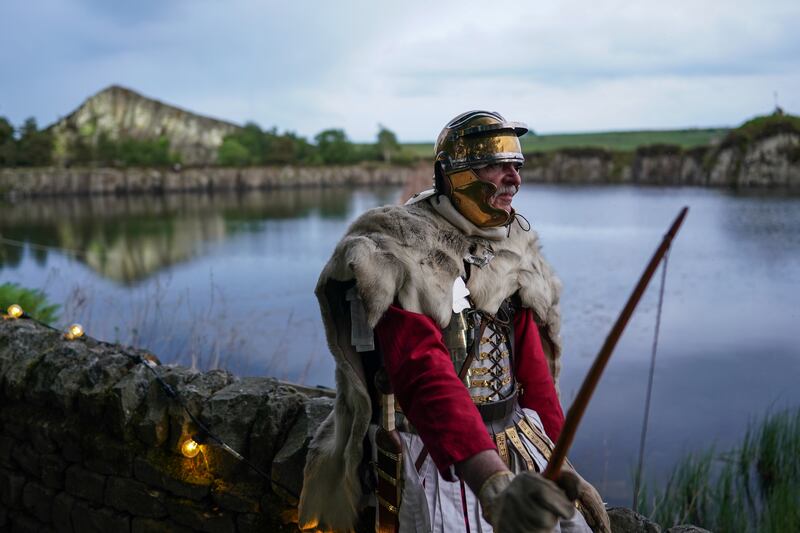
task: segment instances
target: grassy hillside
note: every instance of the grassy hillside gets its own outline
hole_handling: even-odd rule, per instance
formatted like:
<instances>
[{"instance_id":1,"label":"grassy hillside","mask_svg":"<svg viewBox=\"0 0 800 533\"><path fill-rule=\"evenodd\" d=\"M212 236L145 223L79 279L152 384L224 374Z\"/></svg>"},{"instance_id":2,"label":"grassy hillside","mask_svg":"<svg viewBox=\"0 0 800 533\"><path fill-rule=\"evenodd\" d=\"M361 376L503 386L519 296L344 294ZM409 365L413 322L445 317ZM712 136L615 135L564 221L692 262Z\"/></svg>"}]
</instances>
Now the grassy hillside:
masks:
<instances>
[{"instance_id":1,"label":"grassy hillside","mask_svg":"<svg viewBox=\"0 0 800 533\"><path fill-rule=\"evenodd\" d=\"M791 133L800 134L800 117L792 115L785 114L781 111L769 115L756 117L746 122L740 126L728 132L722 141L720 148L735 147L744 148L752 142L767 137L784 133Z\"/></svg>"},{"instance_id":2,"label":"grassy hillside","mask_svg":"<svg viewBox=\"0 0 800 533\"><path fill-rule=\"evenodd\" d=\"M548 151L571 147L596 147L619 151L634 151L638 146L661 144L679 145L683 148L692 148L697 146L706 145L715 140L720 140L728 132L728 128L715 128L713 129L656 130L563 134L539 135L526 135L522 140L523 150L527 152L532 151Z\"/></svg>"},{"instance_id":3,"label":"grassy hillside","mask_svg":"<svg viewBox=\"0 0 800 533\"><path fill-rule=\"evenodd\" d=\"M521 139L524 152L540 151L545 152L564 148L585 147L594 147L620 151L634 151L638 146L661 144L679 145L683 148L690 148L708 144L713 141L722 139L728 132L728 128L710 128L706 129L660 130L629 131L536 135L527 135ZM408 143L402 145L403 149L421 158L433 158L433 143Z\"/></svg>"}]
</instances>

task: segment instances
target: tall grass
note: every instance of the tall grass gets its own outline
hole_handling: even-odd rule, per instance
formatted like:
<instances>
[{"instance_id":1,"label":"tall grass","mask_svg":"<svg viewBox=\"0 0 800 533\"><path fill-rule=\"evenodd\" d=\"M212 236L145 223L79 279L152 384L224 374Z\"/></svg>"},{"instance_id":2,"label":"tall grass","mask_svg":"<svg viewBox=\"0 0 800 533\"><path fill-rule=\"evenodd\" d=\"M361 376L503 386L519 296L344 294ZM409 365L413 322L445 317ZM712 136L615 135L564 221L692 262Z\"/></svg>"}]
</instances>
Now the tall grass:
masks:
<instances>
[{"instance_id":1,"label":"tall grass","mask_svg":"<svg viewBox=\"0 0 800 533\"><path fill-rule=\"evenodd\" d=\"M716 532L746 532L771 533L800 531L800 408L769 414L759 423L750 425L741 444L728 453L718 453L712 448L704 452L689 455L682 460L673 472L664 490L651 493L644 489L635 505L636 509L666 528L681 524L694 524Z\"/></svg>"}]
</instances>

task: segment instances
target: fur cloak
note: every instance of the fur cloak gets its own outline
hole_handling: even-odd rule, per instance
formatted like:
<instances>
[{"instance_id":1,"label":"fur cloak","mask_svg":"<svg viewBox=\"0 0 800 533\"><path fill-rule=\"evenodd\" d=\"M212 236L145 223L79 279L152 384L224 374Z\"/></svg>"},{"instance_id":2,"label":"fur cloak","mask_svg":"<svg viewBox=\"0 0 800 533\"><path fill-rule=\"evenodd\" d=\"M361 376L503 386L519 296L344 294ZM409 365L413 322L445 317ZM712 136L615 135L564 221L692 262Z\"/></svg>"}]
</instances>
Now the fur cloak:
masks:
<instances>
[{"instance_id":1,"label":"fur cloak","mask_svg":"<svg viewBox=\"0 0 800 533\"><path fill-rule=\"evenodd\" d=\"M516 223L495 233L479 230L455 212L446 197L426 199L410 205L381 207L368 211L352 224L324 268L315 289L330 350L336 361L336 380L337 394L333 411L321 425L309 446L299 507L300 527L324 527L346 532L355 526L363 495L359 475L363 440L367 432L372 410L360 354L352 347L350 315L344 293L354 282L365 309L368 326L373 329L387 308L396 301L403 309L429 316L442 328L447 326L452 314L453 282L464 273L463 258L469 253L490 247L495 257L483 268L472 267L467 286L477 308L494 314L506 298L518 292L522 305L532 309L540 329L543 346L556 386L560 365L560 319L558 303L561 285L541 254L536 232L522 230Z\"/></svg>"}]
</instances>

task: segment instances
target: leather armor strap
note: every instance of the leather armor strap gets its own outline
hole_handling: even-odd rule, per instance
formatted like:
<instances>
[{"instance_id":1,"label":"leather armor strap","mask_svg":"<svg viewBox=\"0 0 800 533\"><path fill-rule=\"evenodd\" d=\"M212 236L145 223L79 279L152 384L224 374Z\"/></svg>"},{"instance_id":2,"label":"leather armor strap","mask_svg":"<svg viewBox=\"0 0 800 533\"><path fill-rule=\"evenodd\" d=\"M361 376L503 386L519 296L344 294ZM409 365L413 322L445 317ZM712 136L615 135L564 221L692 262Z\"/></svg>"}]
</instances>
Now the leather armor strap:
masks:
<instances>
[{"instance_id":1,"label":"leather armor strap","mask_svg":"<svg viewBox=\"0 0 800 533\"><path fill-rule=\"evenodd\" d=\"M483 336L488 322L484 319L481 322L478 336L474 342L477 343L477 346L472 346L467 355L467 356L458 373L459 380L464 382L470 367L476 355L480 350L480 340Z\"/></svg>"},{"instance_id":2,"label":"leather armor strap","mask_svg":"<svg viewBox=\"0 0 800 533\"><path fill-rule=\"evenodd\" d=\"M517 422L517 426L540 453L549 461L552 454L552 446L541 432L537 426L528 424L527 420L523 418Z\"/></svg>"},{"instance_id":3,"label":"leather armor strap","mask_svg":"<svg viewBox=\"0 0 800 533\"><path fill-rule=\"evenodd\" d=\"M414 464L416 469L417 473L420 473L423 466L429 454L427 448L428 447L423 446Z\"/></svg>"},{"instance_id":4,"label":"leather armor strap","mask_svg":"<svg viewBox=\"0 0 800 533\"><path fill-rule=\"evenodd\" d=\"M509 426L505 431L506 434L513 447L524 462L527 470L530 471L535 471L535 463L522 442L514 426Z\"/></svg>"},{"instance_id":5,"label":"leather armor strap","mask_svg":"<svg viewBox=\"0 0 800 533\"><path fill-rule=\"evenodd\" d=\"M506 435L504 432L500 432L496 434L495 433L494 438L499 455L502 461L508 466L509 464L509 455L506 437Z\"/></svg>"}]
</instances>

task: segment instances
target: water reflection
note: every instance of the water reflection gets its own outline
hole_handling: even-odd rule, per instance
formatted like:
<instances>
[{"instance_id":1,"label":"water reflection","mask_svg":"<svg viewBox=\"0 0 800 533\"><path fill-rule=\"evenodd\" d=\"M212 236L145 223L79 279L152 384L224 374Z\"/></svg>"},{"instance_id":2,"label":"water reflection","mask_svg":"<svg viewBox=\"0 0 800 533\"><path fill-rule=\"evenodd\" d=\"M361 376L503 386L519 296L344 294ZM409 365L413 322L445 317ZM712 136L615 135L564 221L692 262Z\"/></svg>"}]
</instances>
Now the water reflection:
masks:
<instances>
[{"instance_id":1,"label":"water reflection","mask_svg":"<svg viewBox=\"0 0 800 533\"><path fill-rule=\"evenodd\" d=\"M100 196L40 199L27 199L1 205L0 213L0 236L11 240L39 245L30 248L33 258L40 266L47 263L48 252L45 247L60 248L64 253L73 255L103 277L124 284L131 284L142 280L168 267L203 255L210 245L243 232L261 232L265 221L317 218L339 220L346 218L351 208L352 191L342 188L259 191L245 193L167 195L163 196ZM0 268L18 266L24 255L20 246L0 245Z\"/></svg>"}]
</instances>

